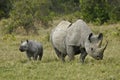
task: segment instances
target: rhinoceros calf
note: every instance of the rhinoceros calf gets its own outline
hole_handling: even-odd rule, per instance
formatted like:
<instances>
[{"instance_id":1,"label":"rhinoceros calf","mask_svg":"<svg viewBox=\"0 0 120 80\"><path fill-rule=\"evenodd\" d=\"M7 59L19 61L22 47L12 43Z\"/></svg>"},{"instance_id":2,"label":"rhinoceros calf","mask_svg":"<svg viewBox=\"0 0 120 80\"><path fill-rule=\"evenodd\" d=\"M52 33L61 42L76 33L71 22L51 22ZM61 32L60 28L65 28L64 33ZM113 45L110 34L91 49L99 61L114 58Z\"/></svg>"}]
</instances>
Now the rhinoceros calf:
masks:
<instances>
[{"instance_id":1,"label":"rhinoceros calf","mask_svg":"<svg viewBox=\"0 0 120 80\"><path fill-rule=\"evenodd\" d=\"M27 40L25 41L21 41L21 46L20 44L19 50L22 52L26 52L26 54L29 59L30 61L32 57L34 59L32 60L37 60L37 59L41 60L43 55L43 48L42 44L32 40Z\"/></svg>"},{"instance_id":2,"label":"rhinoceros calf","mask_svg":"<svg viewBox=\"0 0 120 80\"><path fill-rule=\"evenodd\" d=\"M65 57L67 54L70 59L70 61L74 59L74 55L81 53L80 60L83 64L85 58L87 55L88 54L94 58L98 60L99 60L103 59L103 55L104 51L106 48L108 43L107 43L103 46L101 46L103 38L103 34L101 33L100 33L97 35L94 34L88 26L83 20L80 19L73 23L73 24L68 21L61 21L52 31L50 36L51 38L51 42L54 49L58 57L64 62L65 61Z\"/></svg>"}]
</instances>

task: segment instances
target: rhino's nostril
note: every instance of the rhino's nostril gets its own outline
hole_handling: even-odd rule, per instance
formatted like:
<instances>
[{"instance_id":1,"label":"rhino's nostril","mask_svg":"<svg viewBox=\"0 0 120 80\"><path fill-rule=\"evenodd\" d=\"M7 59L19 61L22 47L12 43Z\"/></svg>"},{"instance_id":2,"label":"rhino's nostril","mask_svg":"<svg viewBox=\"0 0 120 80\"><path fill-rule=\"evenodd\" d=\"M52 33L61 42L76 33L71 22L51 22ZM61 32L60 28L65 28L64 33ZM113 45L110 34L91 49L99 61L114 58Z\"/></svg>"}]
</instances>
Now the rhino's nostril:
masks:
<instances>
[{"instance_id":1,"label":"rhino's nostril","mask_svg":"<svg viewBox=\"0 0 120 80\"><path fill-rule=\"evenodd\" d=\"M100 58L100 56L96 56L97 60L101 59Z\"/></svg>"},{"instance_id":2,"label":"rhino's nostril","mask_svg":"<svg viewBox=\"0 0 120 80\"><path fill-rule=\"evenodd\" d=\"M93 48L90 49L93 51Z\"/></svg>"},{"instance_id":3,"label":"rhino's nostril","mask_svg":"<svg viewBox=\"0 0 120 80\"><path fill-rule=\"evenodd\" d=\"M96 56L97 60L102 60L103 58L104 57L98 56Z\"/></svg>"},{"instance_id":4,"label":"rhino's nostril","mask_svg":"<svg viewBox=\"0 0 120 80\"><path fill-rule=\"evenodd\" d=\"M98 58L99 58L99 56L95 56Z\"/></svg>"}]
</instances>

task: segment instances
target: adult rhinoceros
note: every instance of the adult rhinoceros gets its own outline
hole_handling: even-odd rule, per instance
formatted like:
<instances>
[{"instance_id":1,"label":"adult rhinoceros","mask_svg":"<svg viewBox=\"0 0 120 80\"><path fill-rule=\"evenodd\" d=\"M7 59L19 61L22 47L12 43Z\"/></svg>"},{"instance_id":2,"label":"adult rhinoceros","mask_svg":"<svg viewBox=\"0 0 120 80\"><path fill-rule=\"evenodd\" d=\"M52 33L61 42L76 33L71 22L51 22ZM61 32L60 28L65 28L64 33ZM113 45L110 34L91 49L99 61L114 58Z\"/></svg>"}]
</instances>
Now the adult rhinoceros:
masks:
<instances>
[{"instance_id":1,"label":"adult rhinoceros","mask_svg":"<svg viewBox=\"0 0 120 80\"><path fill-rule=\"evenodd\" d=\"M83 64L85 58L87 55L88 54L94 58L98 60L102 60L103 58L103 54L105 49L106 49L108 43L107 41L105 45L101 47L102 42L103 38L103 34L101 33L97 35L93 34L93 33L86 23L82 20L80 19L73 23L73 24L67 21L61 21L57 26L54 30L53 28L50 38L51 36L51 42L58 57L64 62L65 61L65 57L67 54L71 61L72 60L74 59L74 55L81 53L80 60Z\"/></svg>"}]
</instances>

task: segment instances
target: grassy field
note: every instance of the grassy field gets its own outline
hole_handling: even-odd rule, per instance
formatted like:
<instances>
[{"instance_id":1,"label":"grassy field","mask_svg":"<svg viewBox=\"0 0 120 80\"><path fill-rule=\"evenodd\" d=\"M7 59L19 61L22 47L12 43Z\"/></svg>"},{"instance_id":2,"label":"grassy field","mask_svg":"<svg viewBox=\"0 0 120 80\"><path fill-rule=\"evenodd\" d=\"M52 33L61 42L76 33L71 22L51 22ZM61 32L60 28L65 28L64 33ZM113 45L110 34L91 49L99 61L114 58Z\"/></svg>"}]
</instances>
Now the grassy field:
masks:
<instances>
[{"instance_id":1,"label":"grassy field","mask_svg":"<svg viewBox=\"0 0 120 80\"><path fill-rule=\"evenodd\" d=\"M79 55L75 57L75 60L71 62L69 62L67 56L66 58L66 62L64 63L61 62L57 57L49 41L49 37L48 33L50 32L50 28L49 30L40 30L40 35L31 35L27 36L17 35L0 35L0 80L119 80L120 78L120 24L118 23L119 24L107 25L99 26L95 26L91 24L88 25L90 25L92 30L96 33L101 32L103 32L105 37L103 43L107 40L109 41L109 43L104 55L104 59L100 61L95 60L92 58L88 56L87 56L84 64L81 64L79 61ZM44 55L42 59L42 61L28 61L27 57L26 57L25 53L22 53L18 50L20 43L21 40L25 40L26 39L31 39L36 40L43 43L44 47Z\"/></svg>"}]
</instances>

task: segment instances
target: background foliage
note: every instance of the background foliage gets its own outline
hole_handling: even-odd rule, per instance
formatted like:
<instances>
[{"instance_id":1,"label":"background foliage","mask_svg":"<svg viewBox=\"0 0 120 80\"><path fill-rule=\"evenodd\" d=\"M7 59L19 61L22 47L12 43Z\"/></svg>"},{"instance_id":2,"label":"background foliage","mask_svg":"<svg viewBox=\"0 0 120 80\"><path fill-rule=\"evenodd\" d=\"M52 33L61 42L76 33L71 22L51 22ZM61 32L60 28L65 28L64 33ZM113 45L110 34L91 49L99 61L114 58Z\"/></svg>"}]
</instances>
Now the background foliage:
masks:
<instances>
[{"instance_id":1,"label":"background foliage","mask_svg":"<svg viewBox=\"0 0 120 80\"><path fill-rule=\"evenodd\" d=\"M16 29L20 27L21 28L25 29L28 35L30 31L30 30L34 30L32 31L37 34L37 28L36 24L40 24L41 26L39 27L42 27L47 28L51 26L53 19L60 18L66 19L71 21L75 18L76 19L81 18L87 22L91 22L96 24L99 25L103 24L107 22L108 23L112 23L120 21L120 0L1 0L0 3L0 19L5 18L9 18L9 20L7 20L5 25L7 25L4 29L6 33L11 33L16 30Z\"/></svg>"},{"instance_id":2,"label":"background foliage","mask_svg":"<svg viewBox=\"0 0 120 80\"><path fill-rule=\"evenodd\" d=\"M4 17L8 18L9 17L9 13L11 9L12 5L10 1L11 0L0 0L0 19Z\"/></svg>"}]
</instances>

